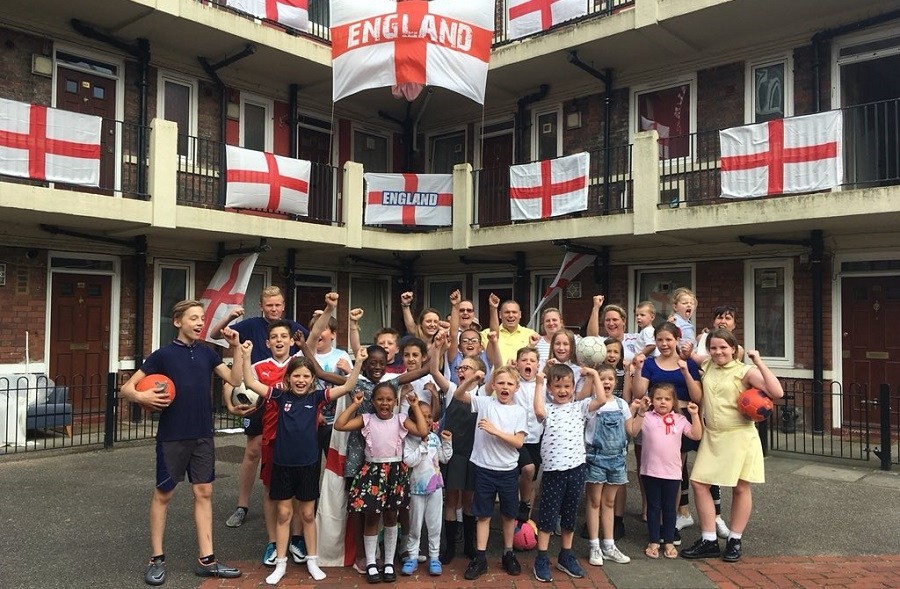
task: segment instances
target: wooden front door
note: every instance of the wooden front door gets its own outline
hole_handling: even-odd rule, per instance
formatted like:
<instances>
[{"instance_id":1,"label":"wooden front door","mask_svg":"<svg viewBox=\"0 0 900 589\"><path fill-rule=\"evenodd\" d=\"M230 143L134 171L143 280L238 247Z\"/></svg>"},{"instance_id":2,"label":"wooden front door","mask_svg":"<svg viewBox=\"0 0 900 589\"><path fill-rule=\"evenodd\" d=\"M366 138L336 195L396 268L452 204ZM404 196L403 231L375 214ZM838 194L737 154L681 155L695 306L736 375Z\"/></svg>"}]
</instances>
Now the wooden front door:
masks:
<instances>
[{"instance_id":1,"label":"wooden front door","mask_svg":"<svg viewBox=\"0 0 900 589\"><path fill-rule=\"evenodd\" d=\"M326 294L335 290L332 286L304 285L301 284L296 286L295 301L296 315L295 320L305 326L308 326L313 314L317 310L323 310ZM314 349L316 343L311 341L310 345Z\"/></svg>"},{"instance_id":2,"label":"wooden front door","mask_svg":"<svg viewBox=\"0 0 900 589\"><path fill-rule=\"evenodd\" d=\"M76 413L102 412L106 406L104 392L109 363L111 276L55 273L52 275L49 374L57 383L69 386L69 397Z\"/></svg>"},{"instance_id":3,"label":"wooden front door","mask_svg":"<svg viewBox=\"0 0 900 589\"><path fill-rule=\"evenodd\" d=\"M57 90L56 105L59 109L102 117L101 140L100 188L109 191L115 189L115 159L117 138L116 115L116 80L60 66L57 70Z\"/></svg>"},{"instance_id":4,"label":"wooden front door","mask_svg":"<svg viewBox=\"0 0 900 589\"><path fill-rule=\"evenodd\" d=\"M897 322L900 315L900 276L846 278L842 279L842 357L844 404L844 422L855 424L869 423L876 428L879 424L879 406L871 402L877 399L881 383L888 383L895 392L900 384L900 333L897 329ZM891 419L896 420L898 415L894 412Z\"/></svg>"},{"instance_id":5,"label":"wooden front door","mask_svg":"<svg viewBox=\"0 0 900 589\"><path fill-rule=\"evenodd\" d=\"M477 293L477 318L483 329L489 329L491 308L489 302L490 293L496 294L500 299L501 304L505 301L513 298L513 294L512 287L497 287L479 286Z\"/></svg>"},{"instance_id":6,"label":"wooden front door","mask_svg":"<svg viewBox=\"0 0 900 589\"><path fill-rule=\"evenodd\" d=\"M307 128L299 128L299 141L298 158L313 162L310 178L309 201L308 215L310 219L336 221L335 214L333 167L327 165L329 161L330 135L324 132L314 130Z\"/></svg>"},{"instance_id":7,"label":"wooden front door","mask_svg":"<svg viewBox=\"0 0 900 589\"><path fill-rule=\"evenodd\" d=\"M510 219L509 188L509 167L513 162L513 133L506 133L501 135L485 138L482 143L481 166L478 177L478 222L482 225L495 225L508 223Z\"/></svg>"}]
</instances>

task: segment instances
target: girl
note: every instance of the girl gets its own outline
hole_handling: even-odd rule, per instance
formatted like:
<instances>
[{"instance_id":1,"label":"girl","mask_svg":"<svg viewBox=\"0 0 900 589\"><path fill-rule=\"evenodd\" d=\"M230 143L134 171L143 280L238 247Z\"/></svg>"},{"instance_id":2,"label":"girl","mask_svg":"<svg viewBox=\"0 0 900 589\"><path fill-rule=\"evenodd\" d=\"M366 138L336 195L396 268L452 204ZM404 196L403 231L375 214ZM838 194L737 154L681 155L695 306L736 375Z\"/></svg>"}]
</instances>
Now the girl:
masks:
<instances>
[{"instance_id":1,"label":"girl","mask_svg":"<svg viewBox=\"0 0 900 589\"><path fill-rule=\"evenodd\" d=\"M250 364L253 343L248 340L242 344L245 386L260 395L275 402L278 408L277 434L275 441L271 484L269 490L270 498L277 503L275 570L265 580L270 585L276 584L285 576L294 498L298 499L302 518L304 536L308 553L306 562L309 573L318 582L327 576L317 565L317 532L315 520L315 505L319 495L319 457L316 425L318 406L337 399L354 389L362 365L367 356L365 349L359 351L356 365L343 385L324 390L315 390L316 374L321 370L314 361L302 356L292 358L286 367L283 390L268 387L257 380Z\"/></svg>"},{"instance_id":2,"label":"girl","mask_svg":"<svg viewBox=\"0 0 900 589\"><path fill-rule=\"evenodd\" d=\"M364 514L364 529L363 538L366 561L366 574L368 583L395 582L394 559L398 539L397 516L399 508L408 508L409 469L403 462L403 442L408 433L421 437L428 436L429 430L414 393L408 395L412 417L404 413L395 414L394 409L397 402L397 391L391 382L382 382L375 385L371 397L374 413L356 414L365 399L362 391L356 394L353 401L335 421L334 429L338 431L361 431L365 441L365 463L353 479L348 498L348 511ZM381 573L376 564L376 549L378 541L378 528L382 518L384 523L384 567Z\"/></svg>"},{"instance_id":3,"label":"girl","mask_svg":"<svg viewBox=\"0 0 900 589\"><path fill-rule=\"evenodd\" d=\"M681 553L686 558L716 557L721 554L716 536L715 509L710 490L711 485L734 487L731 509L731 528L722 558L728 562L737 562L741 557L741 536L752 511L751 483L764 483L764 467L761 443L755 425L738 411L737 400L741 392L751 387L762 389L773 399L780 399L784 394L781 384L761 359L758 351L752 349L746 353L755 366L745 365L737 360L738 344L732 333L725 329L715 329L707 338L710 357L703 365L704 374L701 391L692 394L692 400L701 404L706 423L706 431L701 442L691 480L694 490L702 535L696 543Z\"/></svg>"},{"instance_id":4,"label":"girl","mask_svg":"<svg viewBox=\"0 0 900 589\"><path fill-rule=\"evenodd\" d=\"M632 399L630 381L626 388L625 370L623 360L624 347L622 342L615 338L607 338L604 342L607 350L606 363L616 368L616 380L613 394L623 399L626 403L630 403ZM616 494L613 538L617 541L625 535L624 516L627 502L627 485L622 485ZM635 452L639 453L640 436L636 436L633 441L635 445ZM641 488L642 504L644 496L642 486Z\"/></svg>"},{"instance_id":5,"label":"girl","mask_svg":"<svg viewBox=\"0 0 900 589\"><path fill-rule=\"evenodd\" d=\"M642 398L642 404L631 424L630 435L635 436L640 433L643 439L643 461L640 468L640 475L647 498L647 524L650 541L645 550L645 555L655 559L659 557L660 539L664 545L664 557L676 558L678 553L674 545L676 510L681 474L681 440L682 433L692 440L699 440L703 432L697 405L691 401L686 407L692 417L691 423L676 411L677 400L674 387L669 383L659 383L652 388L649 395ZM662 514L662 533L660 529L660 514Z\"/></svg>"},{"instance_id":6,"label":"girl","mask_svg":"<svg viewBox=\"0 0 900 589\"><path fill-rule=\"evenodd\" d=\"M582 378L580 368L576 360L576 336L572 331L565 329L560 329L555 332L550 341L550 357L548 364L557 363L567 365L572 369L575 376L575 390L580 392L582 384ZM546 375L546 364L543 369Z\"/></svg>"}]
</instances>

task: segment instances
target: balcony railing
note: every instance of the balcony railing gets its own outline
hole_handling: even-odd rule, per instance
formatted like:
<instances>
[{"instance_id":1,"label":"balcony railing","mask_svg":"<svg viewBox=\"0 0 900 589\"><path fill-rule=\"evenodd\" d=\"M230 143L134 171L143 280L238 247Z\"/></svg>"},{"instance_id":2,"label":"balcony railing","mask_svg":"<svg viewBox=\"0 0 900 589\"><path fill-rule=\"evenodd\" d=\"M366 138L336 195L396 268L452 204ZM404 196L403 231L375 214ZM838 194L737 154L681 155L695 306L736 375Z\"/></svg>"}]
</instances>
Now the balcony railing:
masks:
<instances>
[{"instance_id":1,"label":"balcony railing","mask_svg":"<svg viewBox=\"0 0 900 589\"><path fill-rule=\"evenodd\" d=\"M330 23L329 0L308 0L309 29L306 33L267 18L259 18L253 15L235 9L226 5L226 0L198 0L201 2L211 4L245 18L265 24L282 30L291 35L307 36L330 44Z\"/></svg>"},{"instance_id":2,"label":"balcony railing","mask_svg":"<svg viewBox=\"0 0 900 589\"><path fill-rule=\"evenodd\" d=\"M223 142L180 134L178 140L179 160L176 196L178 204L203 208L225 210L225 193L222 181L222 156L224 149ZM338 225L342 223L342 209L343 175L341 170L328 164L311 162L308 216L302 216L277 213L261 213L275 217L324 224L333 224Z\"/></svg>"},{"instance_id":3,"label":"balcony railing","mask_svg":"<svg viewBox=\"0 0 900 589\"><path fill-rule=\"evenodd\" d=\"M541 35L581 21L609 15L635 3L635 0L584 0L587 4L587 14L582 17L557 24L549 29L525 38ZM507 36L507 0L501 0L496 3L495 24L495 32L493 43L494 47L514 42Z\"/></svg>"}]
</instances>

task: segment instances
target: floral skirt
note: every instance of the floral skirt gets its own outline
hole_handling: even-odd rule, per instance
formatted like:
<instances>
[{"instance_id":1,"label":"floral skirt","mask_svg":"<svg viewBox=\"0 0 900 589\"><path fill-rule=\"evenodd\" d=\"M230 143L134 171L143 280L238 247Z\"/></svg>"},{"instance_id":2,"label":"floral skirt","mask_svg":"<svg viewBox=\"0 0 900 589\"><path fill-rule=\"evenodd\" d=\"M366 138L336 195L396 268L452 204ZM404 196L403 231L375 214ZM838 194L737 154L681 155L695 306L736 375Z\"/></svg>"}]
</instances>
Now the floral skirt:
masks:
<instances>
[{"instance_id":1,"label":"floral skirt","mask_svg":"<svg viewBox=\"0 0 900 589\"><path fill-rule=\"evenodd\" d=\"M409 468L404 462L366 462L352 481L348 499L348 512L381 513L387 510L395 510L408 507L409 503Z\"/></svg>"}]
</instances>

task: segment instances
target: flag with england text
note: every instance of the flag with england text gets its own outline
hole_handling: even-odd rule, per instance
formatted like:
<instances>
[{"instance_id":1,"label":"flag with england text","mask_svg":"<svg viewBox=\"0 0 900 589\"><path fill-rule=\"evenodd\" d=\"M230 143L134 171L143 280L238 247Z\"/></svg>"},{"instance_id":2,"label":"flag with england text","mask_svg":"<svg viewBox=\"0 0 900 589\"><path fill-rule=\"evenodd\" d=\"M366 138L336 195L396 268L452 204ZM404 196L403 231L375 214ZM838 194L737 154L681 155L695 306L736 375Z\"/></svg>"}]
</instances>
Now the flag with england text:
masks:
<instances>
[{"instance_id":1,"label":"flag with england text","mask_svg":"<svg viewBox=\"0 0 900 589\"><path fill-rule=\"evenodd\" d=\"M407 225L430 226L450 226L452 222L452 205L453 191L452 174L392 174L368 173L363 176L366 184L366 201L364 225Z\"/></svg>"},{"instance_id":2,"label":"flag with england text","mask_svg":"<svg viewBox=\"0 0 900 589\"><path fill-rule=\"evenodd\" d=\"M224 347L228 347L228 343L223 339L215 339L210 336L209 331L212 326L216 325L228 315L234 307L242 306L252 273L259 253L229 255L224 257L218 269L199 299L205 310L205 320L200 339L212 342Z\"/></svg>"},{"instance_id":3,"label":"flag with england text","mask_svg":"<svg viewBox=\"0 0 900 589\"><path fill-rule=\"evenodd\" d=\"M98 187L100 180L101 136L102 119L97 116L83 114L0 98L0 174L33 179Z\"/></svg>"},{"instance_id":4,"label":"flag with england text","mask_svg":"<svg viewBox=\"0 0 900 589\"><path fill-rule=\"evenodd\" d=\"M586 268L592 264L596 259L596 255L582 253L566 252L560 268L556 276L543 294L542 298L535 308L535 310L529 321L529 326L534 329L538 328L536 322L540 312L545 305L562 290Z\"/></svg>"},{"instance_id":5,"label":"flag with england text","mask_svg":"<svg viewBox=\"0 0 900 589\"><path fill-rule=\"evenodd\" d=\"M419 84L443 87L483 104L487 73L494 26L494 0L431 0L409 0L398 2L391 0L334 0L330 3L333 68L333 101L366 89Z\"/></svg>"},{"instance_id":6,"label":"flag with england text","mask_svg":"<svg viewBox=\"0 0 900 589\"><path fill-rule=\"evenodd\" d=\"M587 0L507 0L507 14L508 22L507 33L510 40L516 39L550 29L554 25L583 16L587 14Z\"/></svg>"},{"instance_id":7,"label":"flag with england text","mask_svg":"<svg viewBox=\"0 0 900 589\"><path fill-rule=\"evenodd\" d=\"M515 221L521 220L544 219L586 210L588 199L588 174L590 162L588 152L525 164L510 166L510 183L511 219Z\"/></svg>"},{"instance_id":8,"label":"flag with england text","mask_svg":"<svg viewBox=\"0 0 900 589\"><path fill-rule=\"evenodd\" d=\"M226 206L236 208L251 208L304 216L308 214L311 162L228 145L226 149L227 167Z\"/></svg>"},{"instance_id":9,"label":"flag with england text","mask_svg":"<svg viewBox=\"0 0 900 589\"><path fill-rule=\"evenodd\" d=\"M308 6L308 0L226 0L226 6L259 18L264 18L294 29L305 32L309 29Z\"/></svg>"},{"instance_id":10,"label":"flag with england text","mask_svg":"<svg viewBox=\"0 0 900 589\"><path fill-rule=\"evenodd\" d=\"M842 111L836 110L826 112L771 121L719 131L721 150L720 161L722 196L728 198L744 198L778 194L798 193L828 190L840 185L843 180L843 161L842 148L843 126Z\"/></svg>"}]
</instances>

